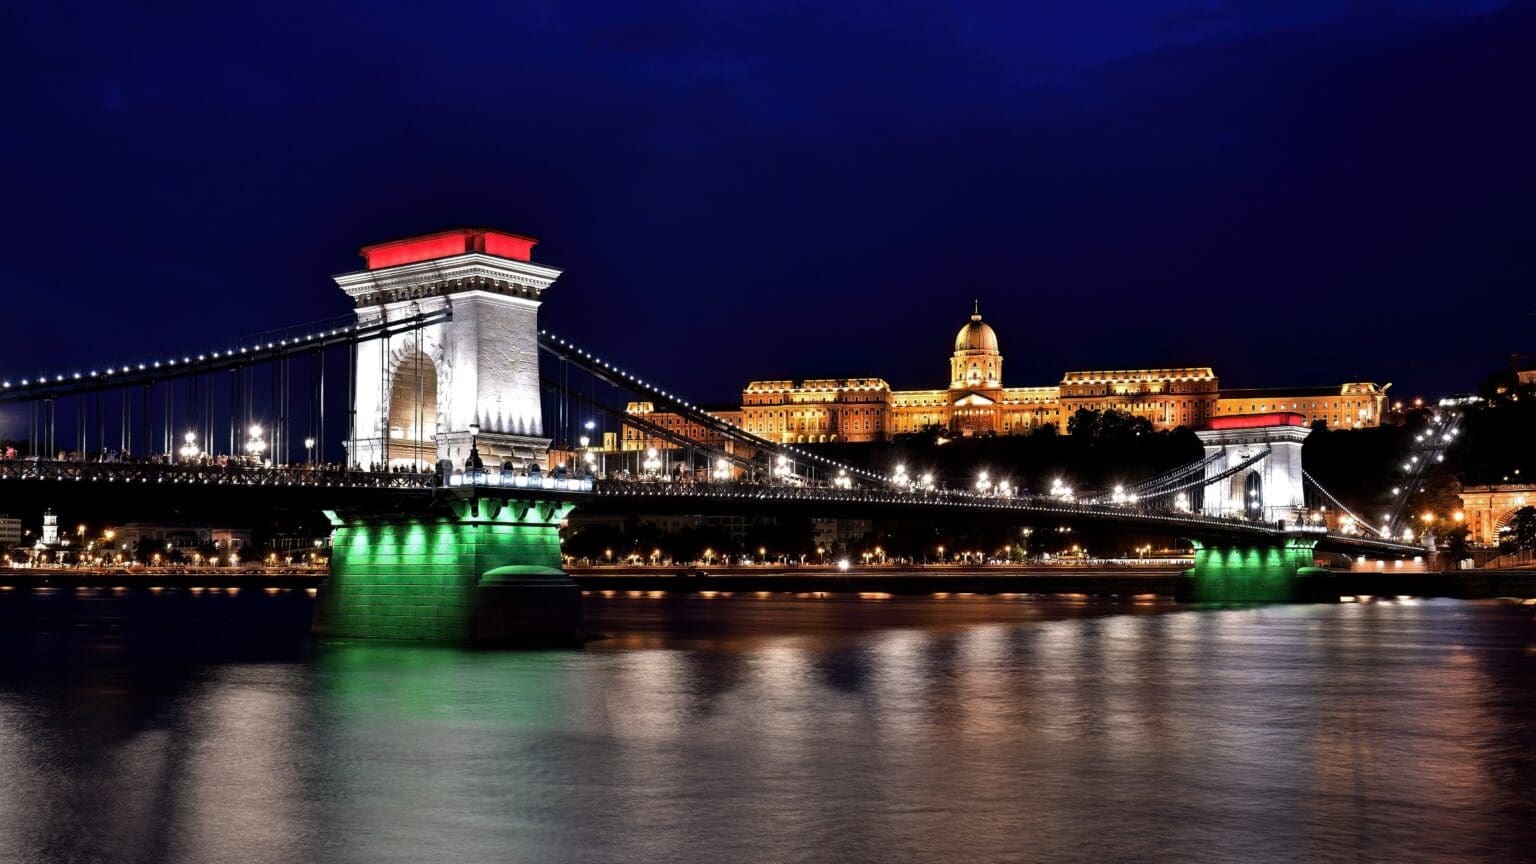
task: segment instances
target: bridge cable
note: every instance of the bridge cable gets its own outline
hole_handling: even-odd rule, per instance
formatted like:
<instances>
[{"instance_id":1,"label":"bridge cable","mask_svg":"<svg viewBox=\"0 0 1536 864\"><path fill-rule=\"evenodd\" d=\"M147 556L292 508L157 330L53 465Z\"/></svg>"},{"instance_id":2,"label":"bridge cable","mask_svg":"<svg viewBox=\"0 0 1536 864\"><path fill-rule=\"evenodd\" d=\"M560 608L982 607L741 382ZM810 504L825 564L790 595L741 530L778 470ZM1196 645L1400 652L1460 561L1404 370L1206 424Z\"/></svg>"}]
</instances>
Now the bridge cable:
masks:
<instances>
[{"instance_id":1,"label":"bridge cable","mask_svg":"<svg viewBox=\"0 0 1536 864\"><path fill-rule=\"evenodd\" d=\"M545 331L540 331L540 348L557 356L564 357L598 375L649 396L678 414L722 435L774 455L794 454L802 459L820 463L878 482L889 483L890 477L850 465L785 444L777 443L747 431L661 389L647 383ZM808 468L814 472L814 465L807 464Z\"/></svg>"},{"instance_id":2,"label":"bridge cable","mask_svg":"<svg viewBox=\"0 0 1536 864\"><path fill-rule=\"evenodd\" d=\"M1381 532L1357 515L1335 497L1313 477L1310 473L1303 469L1302 473L1305 481L1316 491L1340 511L1354 520L1354 524L1381 537Z\"/></svg>"}]
</instances>

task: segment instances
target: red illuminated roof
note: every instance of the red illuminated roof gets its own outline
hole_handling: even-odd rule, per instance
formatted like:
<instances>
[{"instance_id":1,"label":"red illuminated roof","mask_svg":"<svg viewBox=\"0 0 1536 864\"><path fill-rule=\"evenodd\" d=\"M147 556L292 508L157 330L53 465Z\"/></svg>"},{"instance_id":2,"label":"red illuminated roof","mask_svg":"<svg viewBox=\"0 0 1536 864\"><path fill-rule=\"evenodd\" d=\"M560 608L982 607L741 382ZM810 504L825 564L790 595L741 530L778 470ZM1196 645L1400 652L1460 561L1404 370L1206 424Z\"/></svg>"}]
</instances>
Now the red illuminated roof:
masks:
<instances>
[{"instance_id":1,"label":"red illuminated roof","mask_svg":"<svg viewBox=\"0 0 1536 864\"><path fill-rule=\"evenodd\" d=\"M1241 415L1212 418L1208 427L1213 430L1255 428L1281 426L1306 426L1304 414L1290 412L1269 412L1271 413Z\"/></svg>"},{"instance_id":2,"label":"red illuminated roof","mask_svg":"<svg viewBox=\"0 0 1536 864\"><path fill-rule=\"evenodd\" d=\"M462 228L364 246L359 251L369 270L414 263L474 252L479 252L500 257L525 261L531 261L531 249L539 241L530 237L486 228Z\"/></svg>"}]
</instances>

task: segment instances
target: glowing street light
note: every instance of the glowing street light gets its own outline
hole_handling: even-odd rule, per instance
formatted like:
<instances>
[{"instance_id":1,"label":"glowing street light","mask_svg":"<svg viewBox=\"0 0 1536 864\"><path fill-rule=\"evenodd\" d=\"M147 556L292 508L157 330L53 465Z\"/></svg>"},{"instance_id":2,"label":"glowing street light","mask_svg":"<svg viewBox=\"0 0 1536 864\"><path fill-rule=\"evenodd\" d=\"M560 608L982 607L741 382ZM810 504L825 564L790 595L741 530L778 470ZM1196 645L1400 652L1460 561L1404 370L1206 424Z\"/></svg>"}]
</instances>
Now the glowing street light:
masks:
<instances>
[{"instance_id":1,"label":"glowing street light","mask_svg":"<svg viewBox=\"0 0 1536 864\"><path fill-rule=\"evenodd\" d=\"M178 452L181 458L185 461L192 461L197 459L202 454L196 442L196 433L189 431L184 434L184 442L183 446L179 448Z\"/></svg>"},{"instance_id":2,"label":"glowing street light","mask_svg":"<svg viewBox=\"0 0 1536 864\"><path fill-rule=\"evenodd\" d=\"M1071 501L1073 497L1073 491L1071 487L1065 485L1060 477L1054 479L1049 493L1051 497L1057 498L1066 501Z\"/></svg>"},{"instance_id":3,"label":"glowing street light","mask_svg":"<svg viewBox=\"0 0 1536 864\"><path fill-rule=\"evenodd\" d=\"M307 454L307 460L312 466L314 463L314 448L317 440L313 437L306 437L304 440L304 444Z\"/></svg>"},{"instance_id":4,"label":"glowing street light","mask_svg":"<svg viewBox=\"0 0 1536 864\"><path fill-rule=\"evenodd\" d=\"M267 448L267 443L262 439L263 431L261 425L251 425L248 430L248 437L245 445L246 453L260 461Z\"/></svg>"}]
</instances>

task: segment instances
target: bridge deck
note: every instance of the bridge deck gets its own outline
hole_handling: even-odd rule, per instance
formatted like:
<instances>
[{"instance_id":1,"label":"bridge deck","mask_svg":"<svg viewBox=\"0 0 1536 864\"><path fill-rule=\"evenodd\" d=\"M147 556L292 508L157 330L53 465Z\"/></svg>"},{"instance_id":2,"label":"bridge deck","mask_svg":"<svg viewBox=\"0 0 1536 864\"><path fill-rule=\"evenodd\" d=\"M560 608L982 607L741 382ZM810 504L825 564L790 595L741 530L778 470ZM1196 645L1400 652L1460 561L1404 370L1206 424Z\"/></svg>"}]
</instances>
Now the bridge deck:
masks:
<instances>
[{"instance_id":1,"label":"bridge deck","mask_svg":"<svg viewBox=\"0 0 1536 864\"><path fill-rule=\"evenodd\" d=\"M769 514L782 511L854 518L1028 518L1109 523L1191 539L1222 541L1276 541L1294 537L1315 540L1321 550L1403 556L1424 554L1421 546L1307 527L1285 527L1270 523L1153 508L1142 504L1089 502L1030 495L1006 496L959 490L905 491L885 488L733 483L692 483L597 480L575 477L530 477L491 471L449 475L445 489L442 479L434 473L371 472L298 466L282 468L35 460L0 460L0 482L32 483L34 489L62 489L86 482L93 491L114 487L138 494L145 489L191 490L217 488L295 493L295 502L320 507L365 504L376 495L375 503L443 495L527 496L565 500L590 508L645 512Z\"/></svg>"}]
</instances>

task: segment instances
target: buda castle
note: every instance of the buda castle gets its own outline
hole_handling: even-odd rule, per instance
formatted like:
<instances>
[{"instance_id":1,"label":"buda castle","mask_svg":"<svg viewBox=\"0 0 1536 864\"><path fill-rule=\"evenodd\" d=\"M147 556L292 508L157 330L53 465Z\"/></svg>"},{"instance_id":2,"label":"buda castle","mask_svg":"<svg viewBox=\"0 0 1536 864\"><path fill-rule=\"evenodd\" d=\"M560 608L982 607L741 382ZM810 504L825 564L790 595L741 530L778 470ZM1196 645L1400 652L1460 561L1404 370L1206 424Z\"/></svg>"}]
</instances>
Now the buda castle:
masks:
<instances>
[{"instance_id":1,"label":"buda castle","mask_svg":"<svg viewBox=\"0 0 1536 864\"><path fill-rule=\"evenodd\" d=\"M881 378L866 378L751 381L743 392L740 406L713 407L709 412L754 434L782 443L816 443L888 440L896 435L939 429L955 436L1026 434L1049 423L1065 433L1067 422L1078 409L1115 410L1146 418L1157 429L1202 428L1214 417L1280 411L1301 413L1309 424L1319 421L1332 428L1359 428L1380 424L1389 384L1351 382L1333 386L1222 390L1211 367L1082 371L1070 371L1054 386L1008 387L1003 384L1003 358L995 330L982 319L978 307L955 337L948 388L928 390L894 390ZM650 402L633 402L627 411L671 431L697 433L682 416L654 410ZM665 445L637 427L624 427L622 450Z\"/></svg>"}]
</instances>

